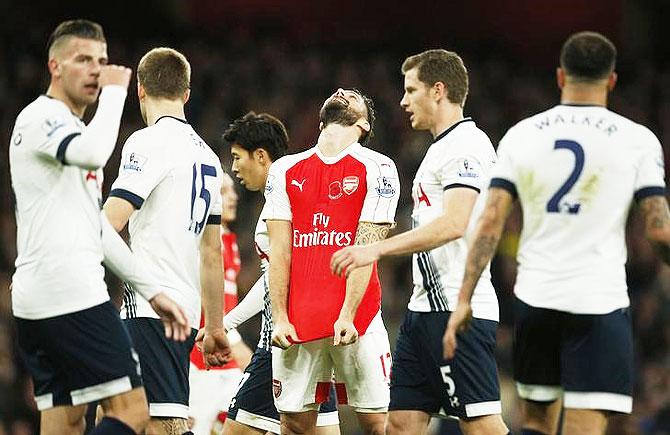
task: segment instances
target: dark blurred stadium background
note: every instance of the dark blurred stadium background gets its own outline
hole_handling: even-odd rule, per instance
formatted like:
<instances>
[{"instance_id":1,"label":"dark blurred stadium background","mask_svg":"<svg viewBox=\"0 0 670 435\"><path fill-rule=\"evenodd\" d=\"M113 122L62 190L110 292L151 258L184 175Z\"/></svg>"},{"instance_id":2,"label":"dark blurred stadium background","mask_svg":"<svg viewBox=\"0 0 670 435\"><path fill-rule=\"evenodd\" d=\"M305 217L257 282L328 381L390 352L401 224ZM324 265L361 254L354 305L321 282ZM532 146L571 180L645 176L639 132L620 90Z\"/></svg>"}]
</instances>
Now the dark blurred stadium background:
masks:
<instances>
[{"instance_id":1,"label":"dark blurred stadium background","mask_svg":"<svg viewBox=\"0 0 670 435\"><path fill-rule=\"evenodd\" d=\"M395 158L401 175L402 196L397 215L400 231L409 225L411 179L430 140L428 134L413 132L398 104L402 94L401 62L406 56L428 48L441 47L460 52L469 70L471 87L465 110L497 143L506 129L524 117L553 105L559 100L554 75L560 44L571 32L588 29L603 32L619 47L619 84L609 102L612 109L650 127L667 147L670 137L670 3L665 0L500 0L441 1L345 0L334 1L270 0L161 0L61 2L1 0L0 5L0 152L0 434L32 434L36 423L26 376L13 351L8 289L16 253L14 209L9 176L7 145L16 114L47 87L45 43L50 32L60 20L81 17L101 22L107 35L110 62L135 67L141 55L154 46L171 46L184 52L192 64L192 98L186 109L189 121L220 155L225 169L230 169L228 151L220 135L231 121L250 110L273 113L287 124L293 153L312 146L318 134L318 110L323 100L337 87L356 87L374 98L379 116L371 146ZM670 434L670 268L661 265L643 238L639 219L630 220L628 276L633 306L637 363L634 414L613 419L609 434ZM511 221L492 269L503 315L497 345L506 422L516 429L518 423L518 409L513 383L510 378L511 356L510 302L515 273L514 255L521 221L518 212ZM411 289L411 275L408 258L384 260L380 266L384 290L384 316L393 341ZM238 286L243 295L258 275L258 263L252 248L253 227L262 198L238 188L241 198L236 225L244 264ZM142 125L133 83L128 98L118 144ZM106 190L117 174L120 144L106 168ZM249 343L256 344L257 322L241 330ZM454 433L452 426L435 427L435 433ZM345 420L342 433L356 433L353 425ZM110 278L110 290L117 295L118 282Z\"/></svg>"}]
</instances>

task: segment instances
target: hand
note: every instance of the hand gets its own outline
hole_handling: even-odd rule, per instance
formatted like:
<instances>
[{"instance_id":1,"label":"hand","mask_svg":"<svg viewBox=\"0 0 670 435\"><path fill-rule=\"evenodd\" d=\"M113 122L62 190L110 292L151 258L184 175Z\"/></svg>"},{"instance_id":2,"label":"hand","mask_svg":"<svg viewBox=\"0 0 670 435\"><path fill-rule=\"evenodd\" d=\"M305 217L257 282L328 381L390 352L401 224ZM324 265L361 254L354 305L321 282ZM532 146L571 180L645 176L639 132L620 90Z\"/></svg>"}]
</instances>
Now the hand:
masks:
<instances>
[{"instance_id":1,"label":"hand","mask_svg":"<svg viewBox=\"0 0 670 435\"><path fill-rule=\"evenodd\" d=\"M352 321L339 318L334 324L334 340L333 344L336 346L340 345L343 346L355 343L358 338L358 332L355 327Z\"/></svg>"},{"instance_id":2,"label":"hand","mask_svg":"<svg viewBox=\"0 0 670 435\"><path fill-rule=\"evenodd\" d=\"M369 245L359 245L346 247L334 253L331 258L331 270L333 274L340 276L344 273L347 278L353 269L368 265L380 259L380 256L376 244L371 244Z\"/></svg>"},{"instance_id":3,"label":"hand","mask_svg":"<svg viewBox=\"0 0 670 435\"><path fill-rule=\"evenodd\" d=\"M293 343L297 341L297 333L294 326L290 322L286 321L278 321L273 325L272 341L272 345L278 347L282 349L286 349L290 347Z\"/></svg>"},{"instance_id":4,"label":"hand","mask_svg":"<svg viewBox=\"0 0 670 435\"><path fill-rule=\"evenodd\" d=\"M149 301L153 309L159 316L165 328L165 335L168 339L172 339L176 341L185 341L190 333L190 328L185 314L182 308L176 304L176 303L162 292L156 295Z\"/></svg>"},{"instance_id":5,"label":"hand","mask_svg":"<svg viewBox=\"0 0 670 435\"><path fill-rule=\"evenodd\" d=\"M207 330L207 328L203 328L198 331L196 338L196 345L203 355L203 360L207 369L213 366L221 366L232 360L232 351L225 331L222 327L211 330Z\"/></svg>"},{"instance_id":6,"label":"hand","mask_svg":"<svg viewBox=\"0 0 670 435\"><path fill-rule=\"evenodd\" d=\"M445 359L451 359L454 357L457 346L456 334L465 331L468 327L472 318L472 310L470 304L459 302L456 310L451 313L447 327L443 337L443 355Z\"/></svg>"},{"instance_id":7,"label":"hand","mask_svg":"<svg viewBox=\"0 0 670 435\"><path fill-rule=\"evenodd\" d=\"M101 69L98 81L99 87L101 88L107 85L118 85L128 89L131 77L131 69L123 66L115 65L104 65Z\"/></svg>"}]
</instances>

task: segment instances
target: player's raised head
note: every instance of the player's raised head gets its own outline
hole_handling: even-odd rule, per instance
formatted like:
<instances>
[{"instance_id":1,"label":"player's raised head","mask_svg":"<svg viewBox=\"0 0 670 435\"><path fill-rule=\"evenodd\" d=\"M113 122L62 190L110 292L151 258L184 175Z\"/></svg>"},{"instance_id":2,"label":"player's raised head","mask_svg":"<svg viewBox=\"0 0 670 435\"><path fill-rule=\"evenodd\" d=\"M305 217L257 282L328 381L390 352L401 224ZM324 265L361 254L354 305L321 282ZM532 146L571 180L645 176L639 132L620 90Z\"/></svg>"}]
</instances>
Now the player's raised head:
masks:
<instances>
[{"instance_id":1,"label":"player's raised head","mask_svg":"<svg viewBox=\"0 0 670 435\"><path fill-rule=\"evenodd\" d=\"M98 23L84 19L76 19L62 22L56 28L49 37L47 44L47 50L49 58L53 57L65 47L69 41L75 38L97 41L106 44L106 41L103 29Z\"/></svg>"},{"instance_id":2,"label":"player's raised head","mask_svg":"<svg viewBox=\"0 0 670 435\"><path fill-rule=\"evenodd\" d=\"M232 170L235 175L248 190L257 191L263 188L265 184L269 167L272 162L286 154L289 140L287 130L281 121L272 115L265 113L257 114L252 111L234 121L223 134L223 138L230 146L232 160Z\"/></svg>"},{"instance_id":3,"label":"player's raised head","mask_svg":"<svg viewBox=\"0 0 670 435\"><path fill-rule=\"evenodd\" d=\"M563 70L568 78L574 81L587 82L597 82L608 78L614 71L616 59L617 51L614 45L610 40L600 33L589 31L582 31L572 35L567 39L562 48L560 56L560 66Z\"/></svg>"},{"instance_id":4,"label":"player's raised head","mask_svg":"<svg viewBox=\"0 0 670 435\"><path fill-rule=\"evenodd\" d=\"M181 53L171 48L163 47L152 49L142 57L138 65L137 71L138 85L142 87L147 96L154 98L161 99L176 100L181 99L184 103L188 98L188 94L190 87L191 67L185 56Z\"/></svg>"},{"instance_id":5,"label":"player's raised head","mask_svg":"<svg viewBox=\"0 0 670 435\"><path fill-rule=\"evenodd\" d=\"M272 161L276 160L287 153L289 140L287 131L283 123L278 119L270 114L264 113L257 114L252 111L232 122L223 135L223 139L232 146L235 146L251 153L258 149L264 149L267 153Z\"/></svg>"},{"instance_id":6,"label":"player's raised head","mask_svg":"<svg viewBox=\"0 0 670 435\"><path fill-rule=\"evenodd\" d=\"M338 88L324 103L319 114L322 129L331 124L337 124L345 126L357 126L361 131L361 135L358 141L363 145L367 145L373 136L373 130L375 119L375 115L374 104L371 98L365 95L357 89L346 89Z\"/></svg>"},{"instance_id":7,"label":"player's raised head","mask_svg":"<svg viewBox=\"0 0 670 435\"><path fill-rule=\"evenodd\" d=\"M409 73L425 86L431 88L440 82L445 86L448 100L452 103L459 105L463 107L465 103L468 92L469 82L468 73L462 59L457 53L441 49L431 49L406 58L402 65L401 72L407 77Z\"/></svg>"}]
</instances>

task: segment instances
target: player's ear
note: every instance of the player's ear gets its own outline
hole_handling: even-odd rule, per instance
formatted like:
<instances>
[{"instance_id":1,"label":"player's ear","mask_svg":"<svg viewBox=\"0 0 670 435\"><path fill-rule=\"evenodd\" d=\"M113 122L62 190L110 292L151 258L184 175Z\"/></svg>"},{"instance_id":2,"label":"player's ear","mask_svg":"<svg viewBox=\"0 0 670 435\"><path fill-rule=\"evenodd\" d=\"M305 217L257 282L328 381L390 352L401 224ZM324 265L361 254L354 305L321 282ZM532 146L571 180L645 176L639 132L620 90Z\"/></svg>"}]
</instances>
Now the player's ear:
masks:
<instances>
[{"instance_id":1,"label":"player's ear","mask_svg":"<svg viewBox=\"0 0 670 435\"><path fill-rule=\"evenodd\" d=\"M322 122L320 122L319 125L319 131L322 131L324 127L324 123Z\"/></svg>"},{"instance_id":2,"label":"player's ear","mask_svg":"<svg viewBox=\"0 0 670 435\"><path fill-rule=\"evenodd\" d=\"M355 125L360 128L363 132L369 133L371 128L370 124L368 120L364 118L359 118Z\"/></svg>"},{"instance_id":3,"label":"player's ear","mask_svg":"<svg viewBox=\"0 0 670 435\"><path fill-rule=\"evenodd\" d=\"M138 98L141 102L146 97L146 93L144 88L138 80L137 85L137 92Z\"/></svg>"},{"instance_id":4,"label":"player's ear","mask_svg":"<svg viewBox=\"0 0 670 435\"><path fill-rule=\"evenodd\" d=\"M190 97L190 88L186 90L183 95L182 98L183 103L185 104L189 101Z\"/></svg>"},{"instance_id":5,"label":"player's ear","mask_svg":"<svg viewBox=\"0 0 670 435\"><path fill-rule=\"evenodd\" d=\"M556 72L556 76L557 84L559 89L563 89L563 88L565 84L565 72L561 67L557 67Z\"/></svg>"},{"instance_id":6,"label":"player's ear","mask_svg":"<svg viewBox=\"0 0 670 435\"><path fill-rule=\"evenodd\" d=\"M60 76L60 64L58 60L54 58L50 58L48 61L48 68L51 75L51 76L58 77Z\"/></svg>"},{"instance_id":7,"label":"player's ear","mask_svg":"<svg viewBox=\"0 0 670 435\"><path fill-rule=\"evenodd\" d=\"M433 86L431 90L435 100L439 100L443 98L446 98L448 90L447 89L444 83L440 81L437 81Z\"/></svg>"},{"instance_id":8,"label":"player's ear","mask_svg":"<svg viewBox=\"0 0 670 435\"><path fill-rule=\"evenodd\" d=\"M607 88L608 92L612 92L615 87L617 82L618 77L617 73L613 71L609 76L608 79Z\"/></svg>"},{"instance_id":9,"label":"player's ear","mask_svg":"<svg viewBox=\"0 0 670 435\"><path fill-rule=\"evenodd\" d=\"M266 150L262 148L256 148L258 149L254 150L253 155L254 159L260 164L270 163L269 155L268 155Z\"/></svg>"}]
</instances>

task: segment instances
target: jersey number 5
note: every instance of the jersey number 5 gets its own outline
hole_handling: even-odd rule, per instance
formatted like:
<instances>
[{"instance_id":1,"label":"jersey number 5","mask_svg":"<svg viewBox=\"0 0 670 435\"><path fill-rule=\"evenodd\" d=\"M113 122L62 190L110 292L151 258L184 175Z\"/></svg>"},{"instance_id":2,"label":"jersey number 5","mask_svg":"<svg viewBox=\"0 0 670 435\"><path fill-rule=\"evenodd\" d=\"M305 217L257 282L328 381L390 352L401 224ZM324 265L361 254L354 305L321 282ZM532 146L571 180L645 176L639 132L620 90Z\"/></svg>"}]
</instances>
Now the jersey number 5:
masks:
<instances>
[{"instance_id":1,"label":"jersey number 5","mask_svg":"<svg viewBox=\"0 0 670 435\"><path fill-rule=\"evenodd\" d=\"M194 216L195 211L196 193L196 185L198 178L198 166L195 162L193 165L193 173L191 195L190 220L189 231L192 231L196 234L200 234L204 226L207 219L211 201L211 195L208 189L207 190L205 176L216 177L217 174L216 167L204 164L200 164L200 180L201 184L200 189L199 198L202 198L205 204L204 211L200 220L198 221L198 217Z\"/></svg>"},{"instance_id":2,"label":"jersey number 5","mask_svg":"<svg viewBox=\"0 0 670 435\"><path fill-rule=\"evenodd\" d=\"M546 207L547 212L552 213L557 213L566 212L569 214L578 214L581 204L577 202L573 203L561 202L563 198L573 187L579 178L583 170L584 164L584 150L580 144L571 140L556 140L554 150L566 149L572 152L575 157L575 165L569 177L560 188L550 199Z\"/></svg>"}]
</instances>

